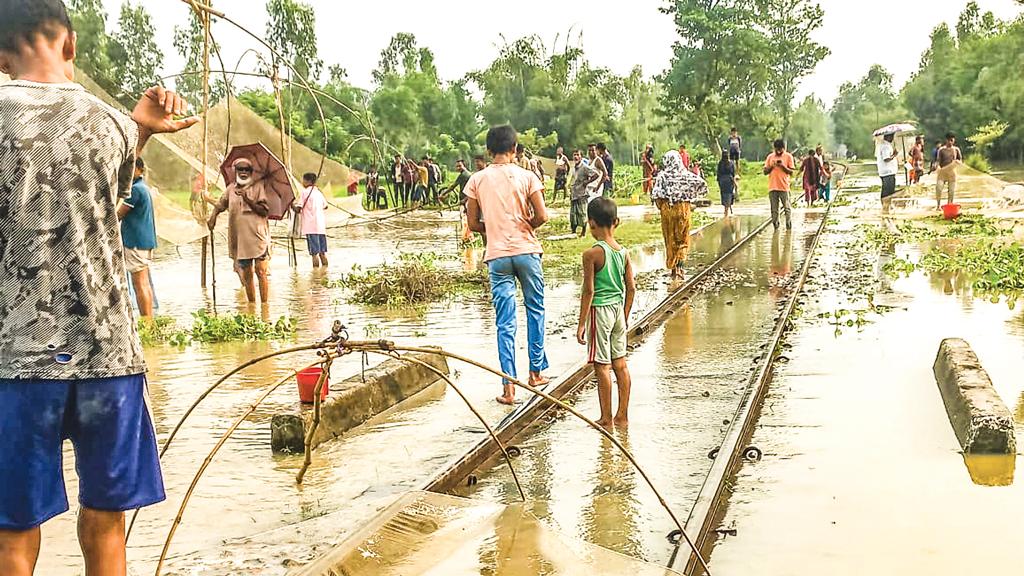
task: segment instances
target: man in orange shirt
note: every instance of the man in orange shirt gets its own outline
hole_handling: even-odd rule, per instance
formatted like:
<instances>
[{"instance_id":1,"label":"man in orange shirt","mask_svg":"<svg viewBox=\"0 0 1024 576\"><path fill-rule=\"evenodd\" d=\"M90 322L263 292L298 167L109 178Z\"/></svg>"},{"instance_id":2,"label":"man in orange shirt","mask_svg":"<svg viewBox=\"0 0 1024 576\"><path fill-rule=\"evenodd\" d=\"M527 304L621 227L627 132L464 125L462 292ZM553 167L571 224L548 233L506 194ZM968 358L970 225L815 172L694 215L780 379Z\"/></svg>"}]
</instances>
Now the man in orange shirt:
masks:
<instances>
[{"instance_id":1,"label":"man in orange shirt","mask_svg":"<svg viewBox=\"0 0 1024 576\"><path fill-rule=\"evenodd\" d=\"M792 229L791 206L790 197L791 177L795 170L795 161L792 155L786 151L785 143L781 138L774 141L774 152L768 155L765 162L764 174L769 176L769 196L771 208L772 222L775 228L779 229L779 207L781 203L785 214L787 229Z\"/></svg>"},{"instance_id":2,"label":"man in orange shirt","mask_svg":"<svg viewBox=\"0 0 1024 576\"><path fill-rule=\"evenodd\" d=\"M539 387L549 381L541 373L549 367L544 345L545 319L544 296L545 283L541 261L543 249L534 231L547 222L548 216L544 200L545 189L537 174L516 165L517 133L510 125L489 129L486 139L487 149L494 159L491 164L471 177L466 187L468 226L472 231L487 235L485 261L488 265L493 305L496 316L498 351L502 372L516 379L515 344L517 321L515 292L517 280L521 287L526 309L530 371L529 384ZM500 403L510 405L515 403L515 386L504 381L503 394L496 399Z\"/></svg>"}]
</instances>

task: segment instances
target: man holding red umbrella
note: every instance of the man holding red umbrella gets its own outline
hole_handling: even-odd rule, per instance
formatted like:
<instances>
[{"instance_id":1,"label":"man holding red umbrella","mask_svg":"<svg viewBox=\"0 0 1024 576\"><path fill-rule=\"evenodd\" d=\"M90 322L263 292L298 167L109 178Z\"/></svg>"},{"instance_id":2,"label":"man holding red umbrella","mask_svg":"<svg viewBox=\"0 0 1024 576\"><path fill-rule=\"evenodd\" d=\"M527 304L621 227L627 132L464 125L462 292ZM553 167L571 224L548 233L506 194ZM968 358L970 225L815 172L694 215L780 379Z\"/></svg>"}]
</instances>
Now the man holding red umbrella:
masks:
<instances>
[{"instance_id":1,"label":"man holding red umbrella","mask_svg":"<svg viewBox=\"0 0 1024 576\"><path fill-rule=\"evenodd\" d=\"M261 300L266 305L269 301L269 280L268 276L270 240L269 220L270 206L264 181L255 177L253 163L249 158L241 157L231 163L235 180L230 182L225 193L215 205L208 223L211 231L215 228L219 213L227 211L229 215L228 240L229 252L250 303L255 303L254 273L258 281Z\"/></svg>"}]
</instances>

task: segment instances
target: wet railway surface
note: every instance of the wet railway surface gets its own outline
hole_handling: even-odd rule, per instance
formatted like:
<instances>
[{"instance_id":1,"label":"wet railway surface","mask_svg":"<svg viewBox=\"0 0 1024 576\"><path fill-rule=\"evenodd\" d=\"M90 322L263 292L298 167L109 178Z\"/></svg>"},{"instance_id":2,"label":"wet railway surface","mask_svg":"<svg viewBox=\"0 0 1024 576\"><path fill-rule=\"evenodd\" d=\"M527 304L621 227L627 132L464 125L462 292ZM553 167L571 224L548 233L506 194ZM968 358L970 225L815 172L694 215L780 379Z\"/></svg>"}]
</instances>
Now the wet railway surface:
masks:
<instances>
[{"instance_id":1,"label":"wet railway surface","mask_svg":"<svg viewBox=\"0 0 1024 576\"><path fill-rule=\"evenodd\" d=\"M417 484L454 455L464 451L479 439L478 425L459 400L440 387L428 391L364 425L344 439L319 449L304 487L293 483L301 458L272 455L269 448L269 416L296 403L294 390L287 386L269 399L234 435L203 477L172 548L171 570L180 573L232 573L252 563L254 573L283 572L285 565L310 559L320 547L332 543L392 496ZM350 304L324 283L357 264L367 266L396 257L400 251L456 252L455 219L450 215L419 213L378 224L335 231L334 265L329 272L312 272L304 261L293 270L280 250L272 263L272 303L267 310L245 306L224 254L219 254L219 310L253 312L272 319L284 314L299 320L297 342L323 338L335 317L345 320L356 337L369 333L418 344L441 344L497 365L493 344L493 313L485 293L462 296L451 302L428 307L420 313L383 310ZM143 511L130 541L129 557L135 573L149 573L186 487L203 459L227 426L266 386L311 358L302 356L272 360L231 381L205 401L179 435L163 462L169 500ZM152 407L161 442L198 394L216 378L249 358L292 343L230 343L176 348L163 345L147 349ZM162 248L153 272L161 313L187 325L192 311L210 304L210 292L198 287L198 250ZM574 280L548 279L549 346L553 375L561 372L577 361L582 349L572 340L579 287ZM72 514L66 514L44 526L45 550L38 569L47 574L76 574L81 569ZM497 390L493 376L457 365L457 378L490 421L497 422L508 412L489 401ZM261 547L221 549L220 542L247 539L279 529L297 534L320 518L324 525L314 536L287 545L288 538L273 537L278 554L268 558ZM716 253L721 237L709 231L691 254L690 268L698 267ZM639 271L658 270L663 258L658 248L635 249L633 256ZM638 311L658 304L668 289L667 283L656 281L638 295ZM77 497L73 452L64 451L70 502ZM335 380L358 372L358 358L334 365ZM476 267L480 252L468 251L450 265ZM737 233L744 233L761 220L758 215L737 218ZM627 217L640 217L645 209L626 210ZM525 365L525 351L520 343L520 363Z\"/></svg>"},{"instance_id":2,"label":"wet railway surface","mask_svg":"<svg viewBox=\"0 0 1024 576\"><path fill-rule=\"evenodd\" d=\"M662 492L678 517L685 518L712 465L707 453L720 445L751 374L751 369L776 326L779 305L789 297L795 274L800 270L822 213L797 213L793 231L766 229L725 263L669 320L659 327L628 357L633 381L629 430L616 430L617 438L629 449ZM675 527L661 505L627 460L609 442L569 414L562 413L552 421L538 423L515 444L523 453L513 461L527 497L527 508L562 531L626 555L665 565L674 547L666 537ZM479 472L476 486L456 491L463 496L501 502L515 502L519 497L506 463L502 460ZM595 417L598 411L596 394L590 386L570 399L576 408ZM728 221L719 226L720 248L738 240Z\"/></svg>"},{"instance_id":3,"label":"wet railway surface","mask_svg":"<svg viewBox=\"0 0 1024 576\"><path fill-rule=\"evenodd\" d=\"M270 454L268 420L275 411L295 404L293 390L277 393L239 430L207 471L179 530L165 574L283 574L326 550L404 491L413 488L481 439L483 430L454 394L439 386L426 391L317 450L304 486L293 483L302 458ZM634 390L629 432L621 436L664 492L676 513L684 516L710 465L706 452L720 443L725 421L732 415L759 346L773 329L778 303L787 297L789 278L798 270L821 215L797 213L794 232L761 232L709 280L705 289L649 337L631 356ZM561 417L520 443L524 455L515 461L534 513L566 532L635 557L663 563L672 549L664 536L673 526L648 490L609 445L580 423ZM298 341L321 338L335 317L344 319L360 337L360 329L405 342L440 344L494 365L492 315L486 294L473 295L411 315L350 305L323 282L342 270L337 264L329 274L290 269L282 256L274 260L272 286L281 293L264 315L273 319L284 313L300 320ZM150 573L187 483L218 436L263 387L309 357L276 360L230 383L204 404L163 461L169 501L143 511L128 550L134 574ZM159 347L147 350L154 412L161 441L202 388L240 362L283 344L196 345L183 350ZM344 251L336 250L335 261L371 265L403 251L453 251L455 235L452 218L422 214L418 218L344 230ZM550 374L558 376L580 360L583 350L574 341L578 283L567 279L548 283ZM157 264L155 279L163 313L186 319L190 311L208 302L209 293L196 288L196 255L183 247L180 255L167 250ZM687 264L688 275L712 262L764 221L764 213L753 212L716 222L697 236ZM39 564L44 573L75 574L79 565L72 515L66 515L44 527L46 552ZM456 378L489 421L497 424L508 412L491 401L496 388L492 375L454 364ZM516 492L502 466L496 466L469 496L509 502ZM675 285L661 275L637 296L636 316L656 306ZM221 267L220 309L242 309L235 278ZM657 271L663 262L660 249L635 249L633 256L639 271ZM586 413L597 413L594 393L589 387L576 401ZM358 360L334 368L335 379L358 372ZM73 458L69 451L64 459L73 499ZM459 265L474 266L479 255L469 252ZM381 232L406 241L381 243Z\"/></svg>"}]
</instances>

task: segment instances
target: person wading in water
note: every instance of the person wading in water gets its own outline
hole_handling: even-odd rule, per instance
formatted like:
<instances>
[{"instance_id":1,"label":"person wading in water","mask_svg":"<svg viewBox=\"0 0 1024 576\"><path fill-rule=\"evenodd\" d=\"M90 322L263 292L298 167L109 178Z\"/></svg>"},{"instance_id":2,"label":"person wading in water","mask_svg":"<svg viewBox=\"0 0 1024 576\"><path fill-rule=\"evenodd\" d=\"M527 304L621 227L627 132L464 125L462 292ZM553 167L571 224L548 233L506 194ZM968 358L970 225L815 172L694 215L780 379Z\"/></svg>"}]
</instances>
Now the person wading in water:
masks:
<instances>
[{"instance_id":1,"label":"person wading in water","mask_svg":"<svg viewBox=\"0 0 1024 576\"><path fill-rule=\"evenodd\" d=\"M207 224L212 232L215 228L219 214L226 211L229 215L228 242L229 254L232 259L250 304L256 302L254 275L258 280L261 301L265 305L269 303L269 262L270 255L269 204L264 185L254 177L253 164L248 158L239 158L232 163L236 177L216 204Z\"/></svg>"}]
</instances>

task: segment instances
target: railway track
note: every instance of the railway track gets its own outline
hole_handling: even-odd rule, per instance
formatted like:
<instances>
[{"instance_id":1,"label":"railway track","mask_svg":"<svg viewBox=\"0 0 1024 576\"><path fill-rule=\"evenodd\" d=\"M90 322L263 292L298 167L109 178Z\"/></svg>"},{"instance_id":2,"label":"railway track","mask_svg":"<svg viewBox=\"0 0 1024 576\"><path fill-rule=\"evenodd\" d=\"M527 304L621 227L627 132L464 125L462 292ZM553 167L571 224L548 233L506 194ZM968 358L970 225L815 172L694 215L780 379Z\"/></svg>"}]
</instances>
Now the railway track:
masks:
<instances>
[{"instance_id":1,"label":"railway track","mask_svg":"<svg viewBox=\"0 0 1024 576\"><path fill-rule=\"evenodd\" d=\"M762 453L759 448L748 444L773 375L775 362L780 355L784 339L790 325L790 318L801 297L818 242L827 225L830 212L830 206L824 213L813 237L806 257L766 347L741 398L737 411L726 431L723 442L716 450L713 465L697 497L685 525L685 531L692 537L697 548L705 559L709 558L711 549L718 534L714 529L720 524L730 492L730 481L745 460L754 461L760 460ZM687 547L677 544L667 566L688 576L700 576L704 574L695 554Z\"/></svg>"},{"instance_id":2,"label":"railway track","mask_svg":"<svg viewBox=\"0 0 1024 576\"><path fill-rule=\"evenodd\" d=\"M697 497L684 527L706 559L716 535L715 528L720 520L729 494L728 482L742 464L744 458L760 458L760 451L747 444L759 414L760 406L771 379L773 366L812 263L819 237L827 224L830 209L826 209L814 234L802 266L792 285L791 292L782 306L773 331L741 398L735 416L731 421L710 471ZM770 225L770 220L766 219L716 259L697 272L633 325L628 332L628 342L631 349L639 344L694 296L702 283L744 249ZM421 490L438 493L449 493L462 486L476 484L476 473L503 458L499 445L490 435L464 454L452 460L422 485ZM504 418L495 429L495 436L511 451L516 450L515 441L523 438L547 421L546 417L559 409L554 403L539 397L535 397ZM560 401L579 393L591 380L594 374L590 364L580 363L543 391ZM691 576L703 573L695 556L685 544L677 544L667 564L669 568ZM300 571L300 575L332 574L332 567L321 558Z\"/></svg>"}]
</instances>

